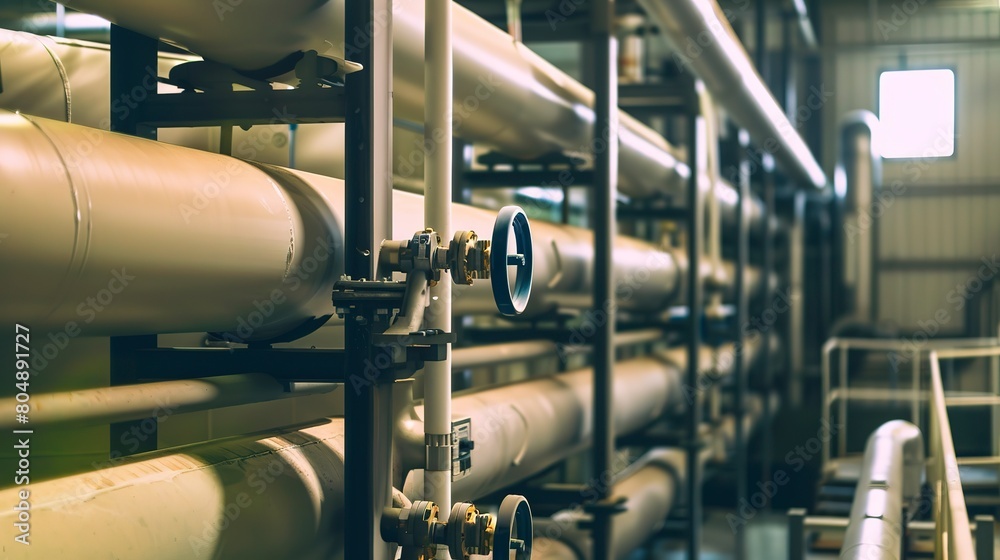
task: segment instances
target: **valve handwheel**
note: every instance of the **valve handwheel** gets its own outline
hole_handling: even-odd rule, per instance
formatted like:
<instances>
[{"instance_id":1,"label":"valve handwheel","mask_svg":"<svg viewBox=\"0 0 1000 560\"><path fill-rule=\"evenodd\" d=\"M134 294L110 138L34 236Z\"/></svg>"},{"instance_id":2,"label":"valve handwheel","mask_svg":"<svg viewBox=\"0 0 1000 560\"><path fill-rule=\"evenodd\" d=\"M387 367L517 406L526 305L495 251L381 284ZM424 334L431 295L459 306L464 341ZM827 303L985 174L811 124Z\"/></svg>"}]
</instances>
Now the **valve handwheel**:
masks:
<instances>
[{"instance_id":1,"label":"valve handwheel","mask_svg":"<svg viewBox=\"0 0 1000 560\"><path fill-rule=\"evenodd\" d=\"M532 246L530 229L527 216L519 206L506 206L499 211L494 227L491 244L490 267L490 275L494 297L500 313L509 316L519 315L526 308L530 294L532 278ZM517 267L513 287L508 282L507 268L510 264ZM510 252L509 241L509 233L512 228L514 233L515 252Z\"/></svg>"},{"instance_id":2,"label":"valve handwheel","mask_svg":"<svg viewBox=\"0 0 1000 560\"><path fill-rule=\"evenodd\" d=\"M529 505L525 497L518 495L508 495L503 500L499 508L493 541L493 560L507 560L511 558L515 560L529 560L531 556L533 528L531 512ZM512 557L509 551L516 553ZM504 551L508 551L505 556Z\"/></svg>"}]
</instances>

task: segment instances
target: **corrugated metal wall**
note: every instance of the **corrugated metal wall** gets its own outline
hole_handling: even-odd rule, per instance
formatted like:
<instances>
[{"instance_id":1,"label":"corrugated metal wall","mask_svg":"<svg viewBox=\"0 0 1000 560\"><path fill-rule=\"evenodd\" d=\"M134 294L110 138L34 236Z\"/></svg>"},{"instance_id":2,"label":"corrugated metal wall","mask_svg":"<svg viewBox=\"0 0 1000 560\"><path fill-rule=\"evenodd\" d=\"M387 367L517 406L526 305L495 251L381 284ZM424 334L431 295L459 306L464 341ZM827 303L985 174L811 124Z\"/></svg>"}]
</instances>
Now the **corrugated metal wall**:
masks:
<instances>
[{"instance_id":1,"label":"corrugated metal wall","mask_svg":"<svg viewBox=\"0 0 1000 560\"><path fill-rule=\"evenodd\" d=\"M825 111L824 131L832 141L840 117L852 109L867 109L877 113L877 87L880 71L910 68L951 68L956 74L956 154L950 158L913 161L887 160L884 166L885 188L895 185L895 195L887 191L878 233L877 297L879 318L913 331L943 312L949 317L941 332L963 331L964 293L980 284L973 280L984 257L988 260L1000 250L1000 198L1000 12L995 8L942 8L917 0L905 2L880 2L877 13L865 13L864 3L831 6L824 10L824 73L828 88L833 89L832 111ZM827 169L833 169L837 150L833 141L825 143L823 158Z\"/></svg>"}]
</instances>

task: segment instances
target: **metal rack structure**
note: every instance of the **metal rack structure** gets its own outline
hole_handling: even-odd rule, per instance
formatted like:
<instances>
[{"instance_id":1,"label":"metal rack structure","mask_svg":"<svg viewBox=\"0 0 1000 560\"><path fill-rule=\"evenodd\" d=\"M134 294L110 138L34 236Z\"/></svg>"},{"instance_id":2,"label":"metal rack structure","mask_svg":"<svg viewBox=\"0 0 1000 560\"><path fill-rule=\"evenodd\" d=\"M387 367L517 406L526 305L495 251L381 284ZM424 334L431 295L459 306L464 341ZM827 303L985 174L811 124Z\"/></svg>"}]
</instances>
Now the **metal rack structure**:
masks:
<instances>
[{"instance_id":1,"label":"metal rack structure","mask_svg":"<svg viewBox=\"0 0 1000 560\"><path fill-rule=\"evenodd\" d=\"M296 89L232 91L231 86L217 91L186 91L176 94L158 94L143 82L157 67L158 41L119 26L111 27L111 100L135 98L137 107L112 120L110 130L155 140L157 127L221 126L222 152L231 151L232 125L345 122L347 142L356 147L353 157L347 158L345 247L345 273L354 279L374 279L377 242L387 237L391 212L391 170L388 152L392 120L377 100L389 100L391 76L391 26L373 25L376 14L391 12L391 0L365 0L349 3L345 19L346 29L373 29L368 41L353 46L353 57L363 68L346 76L343 86L319 87L317 74ZM355 390L345 392L345 473L351 484L345 485L346 500L358 506L346 519L346 557L373 560L387 558L387 547L380 546L379 523L384 507L391 505L391 385L398 372L381 370L371 379L351 379L345 376L363 377L367 365L381 363L374 354L386 350L372 345L375 309L369 309L346 322L346 349L274 349L268 344L250 344L248 348L212 349L159 349L156 335L111 338L111 385L122 385L150 379L176 378L180 371L189 377L252 372L268 373L286 384L301 381L346 383ZM111 430L112 453L122 453L117 444L125 432L143 421L114 424ZM421 367L422 357L408 350L403 369L410 373ZM309 77L316 57L307 53L300 77ZM144 440L139 452L157 449L155 432Z\"/></svg>"},{"instance_id":2,"label":"metal rack structure","mask_svg":"<svg viewBox=\"0 0 1000 560\"><path fill-rule=\"evenodd\" d=\"M376 22L376 14L391 12L391 0L365 0L347 3L346 29L373 29L369 42L353 46L351 59L363 68L346 76L343 87L303 87L290 90L197 92L163 95L148 92L143 102L111 125L114 131L155 139L159 126L221 126L223 151L230 150L232 125L319 122L346 122L346 145L354 147L346 162L345 218L345 273L354 280L373 280L378 241L388 237L392 177L387 150L392 119L380 103L391 89L391 26ZM699 351L707 332L701 264L703 250L704 204L698 171L703 131L699 124L701 109L694 79L683 73L662 83L618 85L614 0L598 0L590 4L590 26L577 26L574 37L588 44L594 64L595 131L616 131L618 106L645 113L685 117L689 174L683 205L662 198L622 204L617 199L618 162L615 141L593 154L593 171L576 169L574 161L557 156L540 162L542 169L499 171L464 171L455 183L471 188L562 183L564 222L569 218L569 187L590 187L595 247L592 313L615 308L613 241L618 221L682 221L688 259L686 313L682 322L664 320L625 328L659 327L682 340L688 353L684 383L691 388L701 387ZM264 343L221 352L159 348L156 335L112 338L112 385L127 384L141 379L170 378L174 371L186 371L191 376L252 371L268 373L284 382L315 381L346 383L351 390L345 391L345 499L354 509L346 519L346 557L364 560L384 560L379 529L383 508L390 505L391 384L399 372L378 371L373 379L351 379L345 372L361 377L383 349L374 344L374 308L353 315L346 325L346 350L277 350ZM591 528L594 558L610 557L612 519L621 506L610 499L610 485L600 483L603 473L611 472L615 447L622 444L680 444L687 452L685 534L688 558L700 557L703 471L699 461L704 400L700 390L686 411L683 433L667 442L650 435L616 440L612 406L616 321L611 312L591 339L594 352L594 439L590 460L592 481L548 494L556 500L594 490L596 498L584 506L594 516ZM735 312L727 317L724 334L714 340L741 345L749 311L746 275L750 259L750 225L745 214L752 195L745 134L739 133L731 155L740 171L737 183ZM112 28L112 100L133 91L156 65L157 41L117 26ZM744 419L750 378L740 354L735 361L733 404L736 426L737 503L747 496L749 473ZM761 187L766 209L762 261L765 278L773 268L772 235L768 222L774 211L774 178L768 173ZM557 320L556 328L531 333L564 343L571 333ZM424 358L434 359L434 345L408 356L406 371L416 370ZM469 330L469 337L496 341L508 333ZM131 426L136 422L112 427L112 444ZM157 448L155 433L139 451ZM296 364L294 377L283 373L290 359ZM572 182L564 182L567 162ZM771 417L765 397L765 423Z\"/></svg>"}]
</instances>

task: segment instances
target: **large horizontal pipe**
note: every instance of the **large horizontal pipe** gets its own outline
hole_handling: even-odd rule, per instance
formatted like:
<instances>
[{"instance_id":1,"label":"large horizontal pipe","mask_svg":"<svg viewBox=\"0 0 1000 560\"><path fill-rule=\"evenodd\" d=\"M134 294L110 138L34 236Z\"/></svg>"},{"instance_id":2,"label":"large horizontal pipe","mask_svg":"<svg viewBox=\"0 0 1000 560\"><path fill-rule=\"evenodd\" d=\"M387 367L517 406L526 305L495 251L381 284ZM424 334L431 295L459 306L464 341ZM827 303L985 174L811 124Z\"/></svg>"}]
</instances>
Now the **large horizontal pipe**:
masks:
<instances>
[{"instance_id":1,"label":"large horizontal pipe","mask_svg":"<svg viewBox=\"0 0 1000 560\"><path fill-rule=\"evenodd\" d=\"M27 322L31 327L65 329L70 336L208 331L229 332L244 340L303 335L333 313L330 292L342 269L343 181L49 120L0 112L0 149L6 156L0 164L0 221L8 234L0 258L3 269L18 272L0 277L1 293L13 294L0 309L3 320ZM592 234L589 230L536 221L533 226L535 265L531 307L537 312L559 307L585 308L591 305ZM619 298L619 308L651 311L665 308L677 296L679 269L673 255L636 239L618 236L615 246L615 281L629 292ZM421 196L395 191L393 228L395 238L408 238L423 228ZM479 282L470 287L455 287L455 313L494 312L489 283ZM456 204L454 228L492 232L494 213Z\"/></svg>"},{"instance_id":2,"label":"large horizontal pipe","mask_svg":"<svg viewBox=\"0 0 1000 560\"><path fill-rule=\"evenodd\" d=\"M3 62L6 79L0 97L0 108L105 129L109 127L113 106L109 95L110 52L109 45L48 37L0 29L0 58ZM296 133L295 168L337 178L344 178L343 125L338 123L298 125ZM233 155L258 162L287 166L290 160L289 131L285 125L258 125L247 131L233 127ZM422 191L423 144L421 135L403 127L395 127L393 138L395 182L398 188ZM172 128L159 130L158 140L208 151L220 151L218 128ZM717 190L723 224L733 225L736 215L736 191L726 181L720 181ZM197 58L171 53L160 53L157 74L166 75L172 67ZM759 231L763 225L763 206L755 196L747 206L747 216L753 232ZM125 99L114 105L116 117L134 100ZM156 86L160 93L177 93L176 87L161 83ZM702 180L701 191L708 191L709 183ZM143 90L138 97L148 94Z\"/></svg>"},{"instance_id":3,"label":"large horizontal pipe","mask_svg":"<svg viewBox=\"0 0 1000 560\"><path fill-rule=\"evenodd\" d=\"M271 376L260 374L246 374L117 386L66 392L32 394L31 400L31 422L33 427L56 424L71 424L76 427L142 419L167 411L171 414L184 413L331 392L343 386L331 384L298 384L290 391ZM16 429L20 427L13 418L0 418L0 429ZM13 410L17 402L14 397L0 399L0 406L8 406Z\"/></svg>"},{"instance_id":4,"label":"large horizontal pipe","mask_svg":"<svg viewBox=\"0 0 1000 560\"><path fill-rule=\"evenodd\" d=\"M177 452L160 452L135 458L113 460L94 472L31 483L31 547L7 545L10 558L86 558L109 557L138 560L283 558L328 559L342 556L343 474L343 420L334 418L303 428L191 446ZM473 438L482 443L473 449L473 471L455 485L455 499L476 498L555 463L585 443L589 437L591 371L583 370L455 397L454 418L473 416ZM672 402L682 401L679 369L653 357L621 363L615 370L615 400L619 432L640 428ZM397 433L420 435L400 440L403 465L423 465L423 435L419 408L403 416ZM5 508L0 513L0 538L12 544L17 511ZM18 504L18 487L0 491L0 503Z\"/></svg>"},{"instance_id":5,"label":"large horizontal pipe","mask_svg":"<svg viewBox=\"0 0 1000 560\"><path fill-rule=\"evenodd\" d=\"M554 462L588 446L592 435L592 372L590 368L472 393L453 399L453 418L471 418L472 439L477 442L472 457L473 467L466 476L453 482L453 499L470 500L493 492L538 472ZM682 373L676 366L656 357L645 357L617 363L614 370L615 427L618 433L626 434L651 423L667 410L683 404ZM406 414L402 431L397 435L403 472L423 466L423 406L417 406ZM423 476L421 470L412 470L402 489L408 497L423 496Z\"/></svg>"},{"instance_id":6,"label":"large horizontal pipe","mask_svg":"<svg viewBox=\"0 0 1000 560\"><path fill-rule=\"evenodd\" d=\"M99 388L67 392L42 393L32 397L32 425L72 424L77 427L112 423L146 418L158 410L176 414L330 392L340 388L338 384L295 384L291 392L268 375L246 374L187 380L179 380ZM453 351L453 369L489 366L537 358L557 357L559 345L546 341L527 341L457 349ZM615 345L638 344L662 339L663 331L649 329L618 334ZM686 356L681 351L672 350L661 353L671 363L683 365ZM0 428L12 429L20 426L11 419L0 419ZM6 405L14 408L15 398L0 400L0 408ZM712 358L710 351L704 350L701 359L709 363Z\"/></svg>"},{"instance_id":7,"label":"large horizontal pipe","mask_svg":"<svg viewBox=\"0 0 1000 560\"><path fill-rule=\"evenodd\" d=\"M612 486L611 500L623 499L623 511L612 519L612 556L607 560L616 560L627 557L659 527L663 524L674 502L684 475L684 452L676 449L660 449L649 452L628 468ZM577 508L556 513L550 520L543 522L536 521L535 540L532 553L533 560L584 560L590 558L592 553L588 531L580 528L581 522L585 522L589 516Z\"/></svg>"},{"instance_id":8,"label":"large horizontal pipe","mask_svg":"<svg viewBox=\"0 0 1000 560\"><path fill-rule=\"evenodd\" d=\"M914 424L901 420L894 420L881 425L868 439L850 515L850 520L839 555L840 560L864 560L875 558L886 560L898 560L902 556L903 521L903 507L911 504L920 497L924 470L924 450L921 432Z\"/></svg>"},{"instance_id":9,"label":"large horizontal pipe","mask_svg":"<svg viewBox=\"0 0 1000 560\"><path fill-rule=\"evenodd\" d=\"M110 96L110 50L108 45L31 34L0 29L0 60L3 66L4 86L0 94L0 108L107 130L113 117L120 118L154 90L166 94L179 92L176 87L155 81L157 76L166 76L175 65L199 59L194 56L160 52L156 69L150 69L140 88L131 90L126 97L111 101ZM343 124L301 124L296 131L296 166L306 171L343 178ZM288 125L258 125L247 131L233 126L233 155L258 162L287 166L290 159ZM158 130L158 139L167 143L216 152L220 150L220 135L218 127L164 128ZM413 140L403 131L397 131L401 142ZM406 146L403 142L396 151Z\"/></svg>"},{"instance_id":10,"label":"large horizontal pipe","mask_svg":"<svg viewBox=\"0 0 1000 560\"><path fill-rule=\"evenodd\" d=\"M624 499L622 512L612 519L612 556L607 560L625 560L661 529L686 477L684 451L677 449L660 449L649 452L619 475L613 487L612 499ZM532 559L537 560L592 560L592 548L589 531L583 528L591 516L578 507L557 512L548 520L535 522L535 538ZM699 453L699 464L728 461L735 435L735 420L730 414L703 436L707 446ZM748 434L761 417L760 401L752 401L753 407L747 410L745 422Z\"/></svg>"},{"instance_id":11,"label":"large horizontal pipe","mask_svg":"<svg viewBox=\"0 0 1000 560\"><path fill-rule=\"evenodd\" d=\"M473 499L494 492L541 470L556 458L561 459L588 447L592 433L592 369L582 370L487 390L475 390L455 399L453 405L454 418L471 418L473 440L490 442L474 447L472 459L474 467L468 475L454 482L453 491L455 500ZM619 435L630 433L647 425L667 411L684 406L687 393L682 385L686 358L681 352L664 352L641 358L619 362L614 368L614 426ZM406 470L419 468L423 463L422 406L417 406L404 414L401 431L397 435L400 461ZM732 346L724 346L716 353L706 346L700 358L705 373L725 377L731 373L735 360ZM422 495L423 478L419 470L412 470L403 487L404 493L410 497ZM748 345L741 355L749 363L757 355L758 343Z\"/></svg>"},{"instance_id":12,"label":"large horizontal pipe","mask_svg":"<svg viewBox=\"0 0 1000 560\"><path fill-rule=\"evenodd\" d=\"M331 392L340 388L339 384L297 384L290 390L270 376L261 374L245 374L116 386L67 392L43 393L32 396L32 425L72 424L76 427L105 424L148 418L152 411L167 410L172 414L183 413ZM493 366L536 358L557 357L559 348L556 343L547 341L526 341L455 349L453 353L453 369ZM662 339L663 331L649 330L622 334L615 340L618 345L637 344ZM0 429L14 429L21 426L12 418L0 418ZM0 409L5 406L13 410L18 401L12 397L0 400Z\"/></svg>"},{"instance_id":13,"label":"large horizontal pipe","mask_svg":"<svg viewBox=\"0 0 1000 560\"><path fill-rule=\"evenodd\" d=\"M553 341L539 340L524 341L457 348L452 351L452 366L453 370L493 366L539 358L557 357L561 346ZM627 346L655 342L664 339L664 331L657 329L640 329L642 330L620 332L615 335L615 346ZM570 352L586 351L586 347L570 346L564 350Z\"/></svg>"},{"instance_id":14,"label":"large horizontal pipe","mask_svg":"<svg viewBox=\"0 0 1000 560\"><path fill-rule=\"evenodd\" d=\"M772 95L757 72L718 4L715 0L640 0L640 4L671 44L680 60L702 80L714 99L719 102L741 127L746 129L757 146L771 154L790 177L803 185L821 188L826 185L827 179L820 165ZM827 99L819 99L818 103L825 103Z\"/></svg>"},{"instance_id":15,"label":"large horizontal pipe","mask_svg":"<svg viewBox=\"0 0 1000 560\"><path fill-rule=\"evenodd\" d=\"M554 152L568 151L587 156L603 138L594 139L593 93L499 29L457 4L454 8L454 44L456 132L461 137L495 147L510 156L532 159ZM195 0L174 1L168 6L155 1L83 0L74 3L74 8L100 15L124 27L172 42L206 58L252 73L269 67L271 76L292 70L285 62L295 53L310 50L338 58L352 58L356 44L367 39L362 29L345 38L344 1L295 0L283 3L280 11L264 3L245 3L219 16L213 4ZM620 152L622 175L618 184L623 192L641 196L663 189L680 194L689 171L664 138L626 114L621 113ZM415 123L423 123L424 1L405 0L394 3L391 16L394 41L394 116ZM379 26L390 16L381 13Z\"/></svg>"},{"instance_id":16,"label":"large horizontal pipe","mask_svg":"<svg viewBox=\"0 0 1000 560\"><path fill-rule=\"evenodd\" d=\"M461 6L454 5L454 41L456 136L483 144L515 158L532 159L557 151L587 157L607 140L605 132L594 137L594 93L496 27ZM272 74L292 69L284 63L295 53L312 49L329 56L351 58L355 44L368 39L361 29L344 38L343 0L297 0L283 3L280 11L264 3L242 3L236 8L194 0L181 0L165 5L156 1L104 0L78 0L73 8L105 16L115 23L183 47L206 58L252 73L268 67ZM685 162L679 161L677 151L661 136L626 113L620 112L619 189L629 196L644 197L659 193L682 195L691 172ZM393 4L392 22L394 41L394 117L414 123L423 123L423 84L424 0L403 0ZM732 207L736 192L728 183L720 182L724 207ZM382 25L389 14L381 14L377 25Z\"/></svg>"},{"instance_id":17,"label":"large horizontal pipe","mask_svg":"<svg viewBox=\"0 0 1000 560\"><path fill-rule=\"evenodd\" d=\"M28 14L16 20L0 22L5 27L28 30L41 35L61 36L108 43L110 39L110 22L97 16L75 12L66 13L61 15L57 12L39 12L32 14Z\"/></svg>"}]
</instances>

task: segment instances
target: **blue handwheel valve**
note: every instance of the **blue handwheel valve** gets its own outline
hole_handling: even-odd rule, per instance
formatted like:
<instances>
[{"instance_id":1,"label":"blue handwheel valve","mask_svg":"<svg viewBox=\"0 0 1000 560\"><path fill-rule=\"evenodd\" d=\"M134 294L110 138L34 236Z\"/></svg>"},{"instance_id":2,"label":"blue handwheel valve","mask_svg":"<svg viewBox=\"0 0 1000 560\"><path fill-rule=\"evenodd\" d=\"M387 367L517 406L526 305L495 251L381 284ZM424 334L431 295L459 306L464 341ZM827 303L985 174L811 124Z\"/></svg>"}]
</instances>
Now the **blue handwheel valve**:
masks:
<instances>
[{"instance_id":1,"label":"blue handwheel valve","mask_svg":"<svg viewBox=\"0 0 1000 560\"><path fill-rule=\"evenodd\" d=\"M514 316L521 314L526 308L530 295L532 279L532 247L530 227L527 216L519 206L506 206L499 211L494 227L491 243L490 265L491 269L490 276L494 298L501 315ZM516 266L516 271L513 287L508 283L507 266ZM511 228L513 229L515 245L512 252L509 242Z\"/></svg>"}]
</instances>

